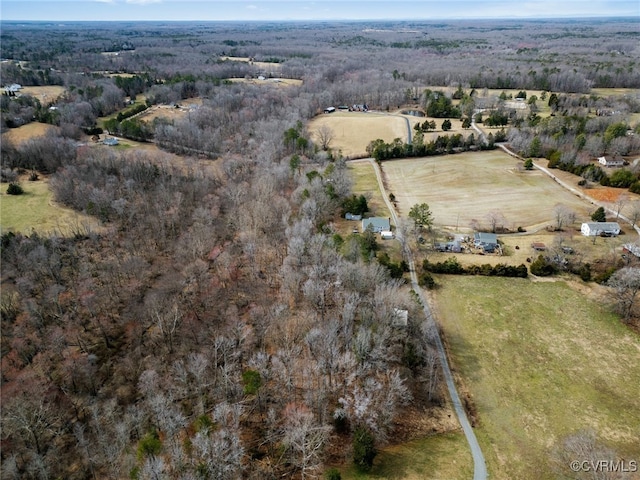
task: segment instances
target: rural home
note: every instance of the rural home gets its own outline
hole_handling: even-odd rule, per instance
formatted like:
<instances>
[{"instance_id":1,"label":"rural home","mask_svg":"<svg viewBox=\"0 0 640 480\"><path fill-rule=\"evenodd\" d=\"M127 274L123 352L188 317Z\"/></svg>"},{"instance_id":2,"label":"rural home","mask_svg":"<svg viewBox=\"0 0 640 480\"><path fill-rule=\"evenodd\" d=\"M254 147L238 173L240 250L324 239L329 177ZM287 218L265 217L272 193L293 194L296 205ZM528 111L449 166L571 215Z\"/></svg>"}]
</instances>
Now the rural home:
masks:
<instances>
[{"instance_id":1,"label":"rural home","mask_svg":"<svg viewBox=\"0 0 640 480\"><path fill-rule=\"evenodd\" d=\"M581 227L581 231L582 235L587 236L615 236L619 235L621 230L620 225L616 222L589 222L587 223L583 223Z\"/></svg>"},{"instance_id":2,"label":"rural home","mask_svg":"<svg viewBox=\"0 0 640 480\"><path fill-rule=\"evenodd\" d=\"M619 158L615 159L608 159L604 156L598 158L598 162L602 165L609 168L614 167L619 167L624 165L624 160Z\"/></svg>"},{"instance_id":3,"label":"rural home","mask_svg":"<svg viewBox=\"0 0 640 480\"><path fill-rule=\"evenodd\" d=\"M492 233L476 232L474 235L474 246L478 248L482 248L486 253L492 253L498 246L497 235Z\"/></svg>"},{"instance_id":4,"label":"rural home","mask_svg":"<svg viewBox=\"0 0 640 480\"><path fill-rule=\"evenodd\" d=\"M362 230L365 231L369 228L375 233L378 233L384 231L390 231L390 219L381 217L370 217L372 218L362 219Z\"/></svg>"}]
</instances>

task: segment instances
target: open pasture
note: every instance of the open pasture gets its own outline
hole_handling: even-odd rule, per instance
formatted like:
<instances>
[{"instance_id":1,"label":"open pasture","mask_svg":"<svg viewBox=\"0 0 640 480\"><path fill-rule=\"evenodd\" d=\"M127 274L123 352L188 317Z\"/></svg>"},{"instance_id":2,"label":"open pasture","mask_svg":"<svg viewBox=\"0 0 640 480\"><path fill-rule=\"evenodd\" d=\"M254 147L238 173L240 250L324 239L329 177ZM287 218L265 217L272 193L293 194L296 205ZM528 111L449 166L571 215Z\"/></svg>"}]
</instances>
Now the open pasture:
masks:
<instances>
[{"instance_id":1,"label":"open pasture","mask_svg":"<svg viewBox=\"0 0 640 480\"><path fill-rule=\"evenodd\" d=\"M202 103L202 98L193 98L181 101L179 105L167 105L165 104L155 105L140 113L136 118L145 123L150 123L157 118L163 118L170 121L182 119L188 115L193 110L198 108Z\"/></svg>"},{"instance_id":2,"label":"open pasture","mask_svg":"<svg viewBox=\"0 0 640 480\"><path fill-rule=\"evenodd\" d=\"M608 312L606 305L589 299L563 281L532 282L526 279L509 279L488 277L438 276L437 281L442 287L436 291L438 317L443 328L453 367L473 394L479 421L476 431L487 461L490 479L588 478L571 475L569 460L560 461L564 439L581 431L593 431L600 442L615 450L619 458L640 459L639 429L640 421L640 400L636 392L640 379L640 336L621 324L616 316ZM577 461L588 454L575 451L573 455ZM636 474L605 478L638 478Z\"/></svg>"},{"instance_id":3,"label":"open pasture","mask_svg":"<svg viewBox=\"0 0 640 480\"><path fill-rule=\"evenodd\" d=\"M382 167L389 191L395 194L400 214L406 217L414 204L428 203L433 214L436 225L455 228L467 232L475 221L481 227L488 228L487 214L493 211L498 212L505 218L504 227L514 230L520 225L528 230L544 227L551 222L555 205L562 204L575 211L577 221L586 221L594 208L591 204L568 192L540 171L523 171L519 162L501 151L496 150L488 152L473 152L444 156L398 160L383 162Z\"/></svg>"},{"instance_id":4,"label":"open pasture","mask_svg":"<svg viewBox=\"0 0 640 480\"><path fill-rule=\"evenodd\" d=\"M303 84L303 81L298 79L278 78L266 78L263 80L256 78L251 78L247 79L243 78L230 78L225 80L234 83L240 83L263 86L276 86L280 87L299 86Z\"/></svg>"},{"instance_id":5,"label":"open pasture","mask_svg":"<svg viewBox=\"0 0 640 480\"><path fill-rule=\"evenodd\" d=\"M331 114L324 114L313 119L308 126L312 139L317 142L317 131L325 125L331 129L333 137L328 147L335 151L341 151L343 156L352 158L367 156L366 149L370 142L379 138L386 142L390 142L397 138L407 142L407 122L404 117L372 112L363 113L357 112L338 111Z\"/></svg>"},{"instance_id":6,"label":"open pasture","mask_svg":"<svg viewBox=\"0 0 640 480\"><path fill-rule=\"evenodd\" d=\"M42 105L46 105L50 103L54 102L65 92L65 87L61 86L28 86L24 87L20 90L20 94L24 95L28 95L38 99Z\"/></svg>"},{"instance_id":7,"label":"open pasture","mask_svg":"<svg viewBox=\"0 0 640 480\"><path fill-rule=\"evenodd\" d=\"M37 122L32 122L16 128L10 129L2 134L2 139L10 141L17 145L25 142L34 138L45 136L50 131L54 131L58 129L58 127L48 124Z\"/></svg>"},{"instance_id":8,"label":"open pasture","mask_svg":"<svg viewBox=\"0 0 640 480\"><path fill-rule=\"evenodd\" d=\"M26 193L16 196L6 194L7 184L3 183L0 195L0 229L2 233L11 232L29 235L33 232L45 235L52 234L70 235L77 232L85 232L87 228L94 231L100 228L99 223L95 218L81 214L71 209L58 205L53 199L53 195L49 187L48 177L34 182L24 180L20 183Z\"/></svg>"},{"instance_id":9,"label":"open pasture","mask_svg":"<svg viewBox=\"0 0 640 480\"><path fill-rule=\"evenodd\" d=\"M268 72L274 71L279 71L281 67L279 63L271 62L264 62L254 61L248 57L223 56L219 58L222 61L227 61L247 63L251 65L255 66Z\"/></svg>"}]
</instances>

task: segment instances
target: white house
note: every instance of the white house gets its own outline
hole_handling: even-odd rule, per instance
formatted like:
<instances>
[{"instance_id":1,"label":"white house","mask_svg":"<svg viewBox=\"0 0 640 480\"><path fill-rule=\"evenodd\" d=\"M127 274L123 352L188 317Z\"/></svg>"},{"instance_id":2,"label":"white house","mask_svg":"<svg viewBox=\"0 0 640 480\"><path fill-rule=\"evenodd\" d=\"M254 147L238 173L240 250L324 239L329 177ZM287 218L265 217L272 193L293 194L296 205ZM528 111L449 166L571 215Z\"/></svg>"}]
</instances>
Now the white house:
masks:
<instances>
[{"instance_id":1,"label":"white house","mask_svg":"<svg viewBox=\"0 0 640 480\"><path fill-rule=\"evenodd\" d=\"M598 162L602 165L606 167L616 167L623 166L624 164L624 160L619 158L617 159L608 159L604 156L598 158Z\"/></svg>"},{"instance_id":2,"label":"white house","mask_svg":"<svg viewBox=\"0 0 640 480\"><path fill-rule=\"evenodd\" d=\"M600 235L607 236L615 236L619 235L621 230L620 225L616 222L589 222L587 223L583 223L581 227L581 233L585 236L596 236Z\"/></svg>"}]
</instances>

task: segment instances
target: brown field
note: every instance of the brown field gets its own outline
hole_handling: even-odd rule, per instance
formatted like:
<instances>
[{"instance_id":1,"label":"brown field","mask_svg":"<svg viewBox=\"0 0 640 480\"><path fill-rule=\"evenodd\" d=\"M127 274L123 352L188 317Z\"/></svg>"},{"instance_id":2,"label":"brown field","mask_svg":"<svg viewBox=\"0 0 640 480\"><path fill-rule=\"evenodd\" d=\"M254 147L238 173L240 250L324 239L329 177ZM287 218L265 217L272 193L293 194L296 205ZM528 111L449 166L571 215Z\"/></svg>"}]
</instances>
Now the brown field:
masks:
<instances>
[{"instance_id":1,"label":"brown field","mask_svg":"<svg viewBox=\"0 0 640 480\"><path fill-rule=\"evenodd\" d=\"M44 136L50 131L56 130L58 127L48 124L36 122L32 122L17 128L11 129L2 134L2 139L7 139L17 144L22 143L33 138Z\"/></svg>"},{"instance_id":2,"label":"brown field","mask_svg":"<svg viewBox=\"0 0 640 480\"><path fill-rule=\"evenodd\" d=\"M36 98L44 105L54 102L64 93L65 89L63 86L28 86L21 89L20 93L25 95L29 95Z\"/></svg>"},{"instance_id":3,"label":"brown field","mask_svg":"<svg viewBox=\"0 0 640 480\"><path fill-rule=\"evenodd\" d=\"M429 204L437 225L456 229L460 231L469 231L474 220L482 227L487 227L486 215L491 211L499 211L506 219L505 227L514 230L520 225L528 230L543 228L551 222L554 207L558 204L563 204L577 212L577 222L586 221L594 209L592 205L567 191L540 171L521 171L519 162L500 151L492 151L383 162L383 169L389 191L395 194L400 214L406 217L412 205L425 202Z\"/></svg>"},{"instance_id":4,"label":"brown field","mask_svg":"<svg viewBox=\"0 0 640 480\"><path fill-rule=\"evenodd\" d=\"M351 158L366 157L366 148L372 140L381 139L389 143L399 137L403 142L407 142L407 119L412 130L412 137L415 133L414 126L418 123L422 123L427 120L436 122L437 130L424 134L424 140L429 141L443 134L455 134L460 133L466 136L475 132L470 129L463 129L461 119L450 119L452 126L451 131L443 132L441 128L443 118L419 117L400 113L407 108L399 110L390 114L374 112L356 112L338 111L332 114L323 114L309 122L308 127L313 139L317 141L317 131L323 125L327 125L334 131L334 138L330 144L330 148L341 151L344 156Z\"/></svg>"},{"instance_id":5,"label":"brown field","mask_svg":"<svg viewBox=\"0 0 640 480\"><path fill-rule=\"evenodd\" d=\"M400 137L403 141L407 141L407 125L404 117L372 112L365 113L355 112L338 111L332 114L326 114L316 117L307 125L313 140L317 141L316 133L321 126L326 125L332 129L334 137L329 146L332 150L341 151L343 156L352 158L366 156L366 149L370 142L379 138L386 142L390 142Z\"/></svg>"},{"instance_id":6,"label":"brown field","mask_svg":"<svg viewBox=\"0 0 640 480\"><path fill-rule=\"evenodd\" d=\"M136 118L143 122L150 123L156 118L164 118L170 121L184 118L191 111L198 108L202 103L202 98L194 98L192 99L186 99L180 102L179 106L163 105L155 105L140 113Z\"/></svg>"},{"instance_id":7,"label":"brown field","mask_svg":"<svg viewBox=\"0 0 640 480\"><path fill-rule=\"evenodd\" d=\"M246 78L230 78L226 80L232 83L243 83L255 85L262 85L260 86L269 85L281 87L298 86L303 85L303 81L298 79L278 78L267 78L264 80L260 80L256 78L244 79Z\"/></svg>"},{"instance_id":8,"label":"brown field","mask_svg":"<svg viewBox=\"0 0 640 480\"><path fill-rule=\"evenodd\" d=\"M223 61L232 61L237 62L250 63L255 66L262 69L269 71L275 71L280 70L281 67L280 64L271 62L257 62L253 61L253 63L249 57L239 57L227 56L223 56L219 58Z\"/></svg>"}]
</instances>

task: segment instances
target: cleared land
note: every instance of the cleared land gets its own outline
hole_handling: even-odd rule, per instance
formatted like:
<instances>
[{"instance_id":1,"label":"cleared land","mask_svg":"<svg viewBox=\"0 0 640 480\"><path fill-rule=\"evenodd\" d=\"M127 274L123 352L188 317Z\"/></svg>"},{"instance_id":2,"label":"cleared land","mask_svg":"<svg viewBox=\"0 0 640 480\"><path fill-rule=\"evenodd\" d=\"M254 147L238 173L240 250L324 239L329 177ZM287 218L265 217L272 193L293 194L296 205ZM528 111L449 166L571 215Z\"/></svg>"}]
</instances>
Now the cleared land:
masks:
<instances>
[{"instance_id":1,"label":"cleared land","mask_svg":"<svg viewBox=\"0 0 640 480\"><path fill-rule=\"evenodd\" d=\"M198 108L202 103L202 98L193 98L181 101L179 105L155 105L135 116L139 120L146 123L151 123L156 118L164 118L170 121L181 119L188 115L192 111Z\"/></svg>"},{"instance_id":2,"label":"cleared land","mask_svg":"<svg viewBox=\"0 0 640 480\"><path fill-rule=\"evenodd\" d=\"M267 85L272 86L284 87L295 86L299 86L303 84L303 81L298 79L278 78L266 78L262 80L255 78L246 79L242 78L228 78L227 81L234 83L245 83L254 85L267 86Z\"/></svg>"},{"instance_id":3,"label":"cleared land","mask_svg":"<svg viewBox=\"0 0 640 480\"><path fill-rule=\"evenodd\" d=\"M625 327L601 305L589 300L562 281L533 283L525 279L438 276L442 288L436 292L438 317L443 327L453 366L473 395L480 420L476 432L486 457L491 478L504 479L575 478L567 466L554 460L562 439L584 429L594 430L600 441L615 449L620 456L628 460L640 458L638 438L640 421L640 398L637 393L640 382L640 337Z\"/></svg>"},{"instance_id":4,"label":"cleared land","mask_svg":"<svg viewBox=\"0 0 640 480\"><path fill-rule=\"evenodd\" d=\"M385 479L394 480L424 480L428 479L459 480L473 478L473 464L466 440L462 433L432 436L394 446L383 448L375 459L373 469L367 474L359 472L353 467L344 470L341 476L345 480Z\"/></svg>"},{"instance_id":5,"label":"cleared land","mask_svg":"<svg viewBox=\"0 0 640 480\"><path fill-rule=\"evenodd\" d=\"M63 86L29 86L21 88L20 93L24 95L29 95L36 98L44 105L54 102L64 93L65 89Z\"/></svg>"},{"instance_id":6,"label":"cleared land","mask_svg":"<svg viewBox=\"0 0 640 480\"><path fill-rule=\"evenodd\" d=\"M17 144L19 144L34 138L45 136L49 131L56 130L58 127L48 124L37 122L32 122L16 128L10 129L2 134L2 139L7 139Z\"/></svg>"},{"instance_id":7,"label":"cleared land","mask_svg":"<svg viewBox=\"0 0 640 480\"><path fill-rule=\"evenodd\" d=\"M331 114L325 114L317 117L310 122L308 126L312 139L317 142L317 131L323 126L328 126L334 134L329 147L335 151L341 151L343 156L353 158L366 156L366 149L370 142L379 138L386 142L390 142L400 137L403 141L407 141L407 124L404 117L371 112L358 112L338 111Z\"/></svg>"},{"instance_id":8,"label":"cleared land","mask_svg":"<svg viewBox=\"0 0 640 480\"><path fill-rule=\"evenodd\" d=\"M230 61L237 62L248 63L257 67L263 69L267 71L279 71L281 67L280 63L270 62L260 62L252 61L251 58L247 57L224 56L220 57L220 61Z\"/></svg>"},{"instance_id":9,"label":"cleared land","mask_svg":"<svg viewBox=\"0 0 640 480\"><path fill-rule=\"evenodd\" d=\"M41 234L48 234L52 233L65 235L69 235L78 232L85 232L87 227L94 231L99 228L99 223L92 217L80 214L74 210L57 205L53 200L53 195L49 188L47 178L33 182L24 181L20 183L26 193L16 196L6 194L7 184L2 184L2 191L0 195L0 229L3 234L9 231L16 233L30 234L35 231Z\"/></svg>"},{"instance_id":10,"label":"cleared land","mask_svg":"<svg viewBox=\"0 0 640 480\"><path fill-rule=\"evenodd\" d=\"M452 227L467 232L474 220L486 228L488 224L486 217L491 211L499 211L506 219L505 227L515 230L519 225L531 230L550 223L556 204L563 204L576 212L578 221L586 221L595 207L565 190L542 172L521 170L519 162L501 151L488 151L383 162L382 168L390 191L395 194L400 214L406 217L414 204L427 202L430 206L436 225Z\"/></svg>"}]
</instances>

